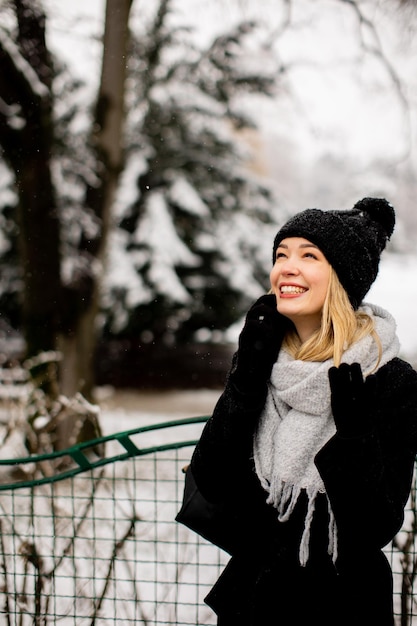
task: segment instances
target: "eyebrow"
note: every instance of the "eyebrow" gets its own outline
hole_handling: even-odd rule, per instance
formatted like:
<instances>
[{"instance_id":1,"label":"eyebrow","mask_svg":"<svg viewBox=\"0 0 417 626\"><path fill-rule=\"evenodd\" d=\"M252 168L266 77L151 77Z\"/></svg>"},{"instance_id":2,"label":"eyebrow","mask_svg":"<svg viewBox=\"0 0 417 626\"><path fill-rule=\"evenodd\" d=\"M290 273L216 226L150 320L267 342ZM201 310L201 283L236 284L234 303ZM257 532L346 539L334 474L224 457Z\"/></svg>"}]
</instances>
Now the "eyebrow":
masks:
<instances>
[{"instance_id":1,"label":"eyebrow","mask_svg":"<svg viewBox=\"0 0 417 626\"><path fill-rule=\"evenodd\" d=\"M318 246L315 245L311 243L305 243L299 245L299 248L312 248L319 249ZM288 249L288 246L289 245L280 243L277 247L281 247L287 249Z\"/></svg>"}]
</instances>

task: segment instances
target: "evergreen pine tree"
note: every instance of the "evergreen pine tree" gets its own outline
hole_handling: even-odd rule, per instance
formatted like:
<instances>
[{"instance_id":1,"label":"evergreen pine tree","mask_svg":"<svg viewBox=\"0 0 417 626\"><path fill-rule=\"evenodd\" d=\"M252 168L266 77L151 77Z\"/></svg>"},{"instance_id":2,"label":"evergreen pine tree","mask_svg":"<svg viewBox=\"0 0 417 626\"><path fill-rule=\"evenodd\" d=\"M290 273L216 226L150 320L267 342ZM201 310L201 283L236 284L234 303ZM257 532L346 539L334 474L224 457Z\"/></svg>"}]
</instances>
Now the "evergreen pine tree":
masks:
<instances>
[{"instance_id":1,"label":"evergreen pine tree","mask_svg":"<svg viewBox=\"0 0 417 626\"><path fill-rule=\"evenodd\" d=\"M245 129L254 129L257 125L245 110L244 103L251 94L268 96L274 93L279 72L271 51L254 42L261 32L254 23L241 23L230 32L218 37L206 48L193 45L191 34L168 25L170 0L164 0L151 26L135 37L131 71L135 101L130 118L130 135L137 140L131 144L125 178L131 185L129 195L135 198L126 206L126 185L122 190L119 227L114 234L105 302L108 333L133 336L179 344L190 341L200 329L224 331L242 315L243 310L267 285L267 263L258 242L271 240L271 234L264 234L271 222L275 222L272 196L260 177L250 168L249 161L253 156L245 143Z\"/></svg>"}]
</instances>

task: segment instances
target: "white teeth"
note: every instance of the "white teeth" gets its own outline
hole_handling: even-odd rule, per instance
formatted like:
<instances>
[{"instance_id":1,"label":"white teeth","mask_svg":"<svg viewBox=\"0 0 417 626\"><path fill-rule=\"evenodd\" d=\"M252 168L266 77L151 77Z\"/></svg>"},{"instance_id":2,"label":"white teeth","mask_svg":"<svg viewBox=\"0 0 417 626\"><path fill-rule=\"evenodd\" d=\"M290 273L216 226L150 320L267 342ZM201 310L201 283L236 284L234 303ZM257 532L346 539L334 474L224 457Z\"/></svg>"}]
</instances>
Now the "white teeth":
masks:
<instances>
[{"instance_id":1,"label":"white teeth","mask_svg":"<svg viewBox=\"0 0 417 626\"><path fill-rule=\"evenodd\" d=\"M283 293L303 293L307 290L305 288L293 286L281 286L280 290L282 294Z\"/></svg>"}]
</instances>

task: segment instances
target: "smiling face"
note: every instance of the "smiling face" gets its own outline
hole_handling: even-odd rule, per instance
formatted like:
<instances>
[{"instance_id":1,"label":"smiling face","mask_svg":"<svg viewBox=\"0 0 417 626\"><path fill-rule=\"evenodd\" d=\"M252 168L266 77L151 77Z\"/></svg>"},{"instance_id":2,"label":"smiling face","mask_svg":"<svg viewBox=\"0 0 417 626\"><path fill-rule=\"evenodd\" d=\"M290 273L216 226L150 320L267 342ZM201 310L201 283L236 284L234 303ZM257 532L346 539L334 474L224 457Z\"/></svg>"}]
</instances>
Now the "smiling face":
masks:
<instances>
[{"instance_id":1,"label":"smiling face","mask_svg":"<svg viewBox=\"0 0 417 626\"><path fill-rule=\"evenodd\" d=\"M272 290L276 296L278 311L292 321L302 342L306 341L320 326L323 306L327 293L330 276L330 265L322 252L313 244L306 239L297 237L282 239L276 250L276 260L270 274L270 279Z\"/></svg>"}]
</instances>

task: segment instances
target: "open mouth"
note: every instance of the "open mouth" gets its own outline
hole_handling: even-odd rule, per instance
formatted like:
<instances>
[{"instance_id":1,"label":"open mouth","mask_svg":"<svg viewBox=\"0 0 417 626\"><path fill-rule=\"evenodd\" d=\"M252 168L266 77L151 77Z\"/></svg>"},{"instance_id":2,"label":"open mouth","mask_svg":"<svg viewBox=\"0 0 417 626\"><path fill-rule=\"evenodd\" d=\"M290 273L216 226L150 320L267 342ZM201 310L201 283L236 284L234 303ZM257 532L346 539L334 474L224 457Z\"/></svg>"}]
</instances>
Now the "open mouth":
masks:
<instances>
[{"instance_id":1,"label":"open mouth","mask_svg":"<svg viewBox=\"0 0 417 626\"><path fill-rule=\"evenodd\" d=\"M280 293L283 294L301 294L306 292L307 288L285 285L280 287Z\"/></svg>"}]
</instances>

